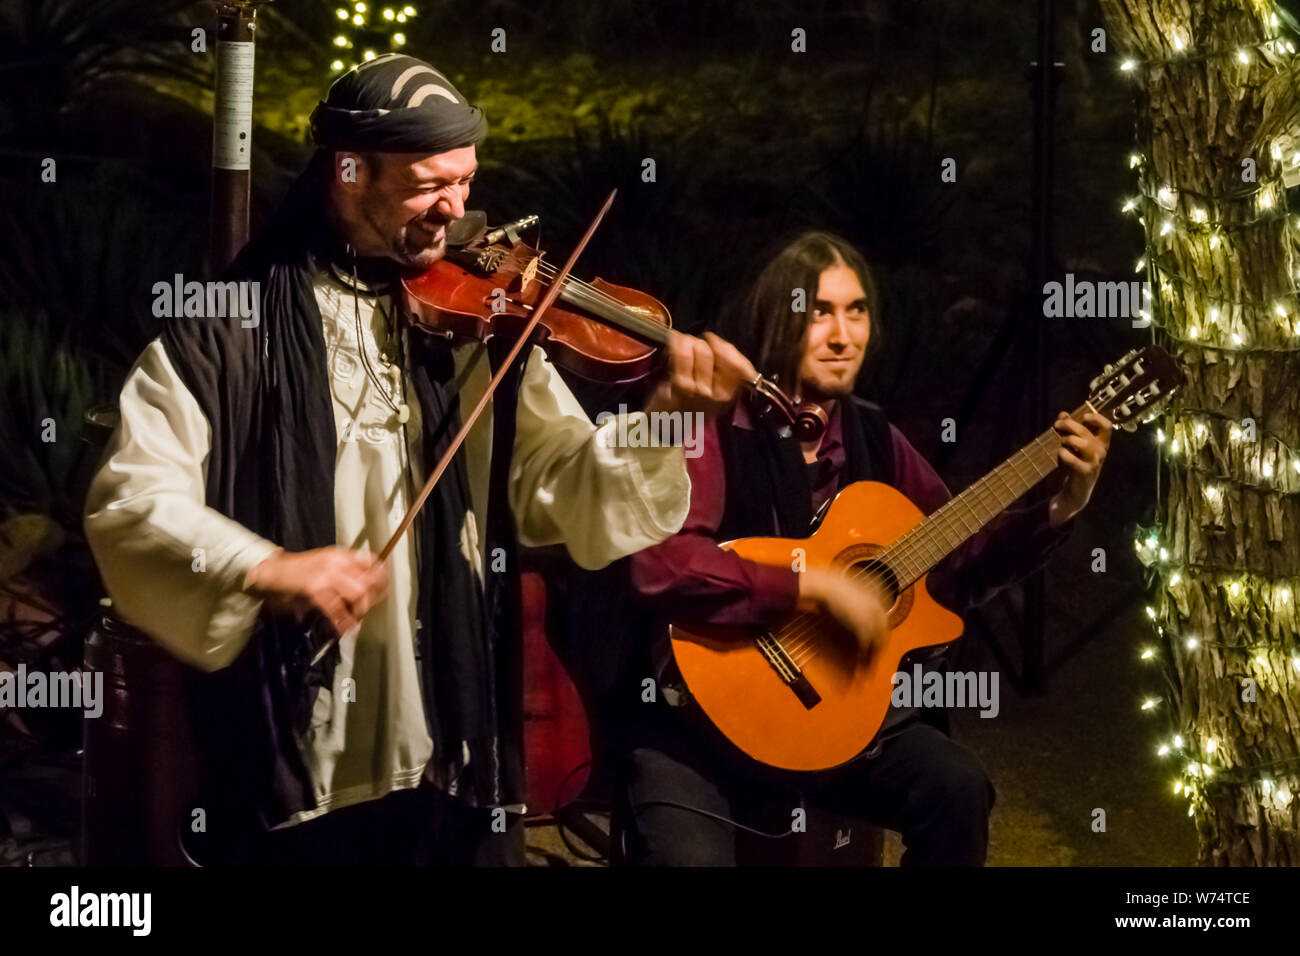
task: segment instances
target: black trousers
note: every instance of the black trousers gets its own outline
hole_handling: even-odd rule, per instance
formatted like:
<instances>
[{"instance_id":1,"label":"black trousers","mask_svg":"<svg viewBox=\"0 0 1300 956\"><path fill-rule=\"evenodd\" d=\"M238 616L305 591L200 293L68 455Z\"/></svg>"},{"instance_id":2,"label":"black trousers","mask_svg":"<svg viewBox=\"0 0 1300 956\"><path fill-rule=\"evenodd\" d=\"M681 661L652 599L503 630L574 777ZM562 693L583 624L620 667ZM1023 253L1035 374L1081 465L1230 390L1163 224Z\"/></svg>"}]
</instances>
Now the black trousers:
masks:
<instances>
[{"instance_id":1,"label":"black trousers","mask_svg":"<svg viewBox=\"0 0 1300 956\"><path fill-rule=\"evenodd\" d=\"M767 832L789 831L796 808L806 805L850 816L900 833L905 847L903 866L980 866L985 862L988 839L988 818L996 793L982 766L971 752L929 724L913 719L881 741L878 749L841 768L813 775L774 775L715 742L692 743L679 732L629 749L619 761L614 826L615 861L630 866L736 866L736 829L726 819Z\"/></svg>"},{"instance_id":2,"label":"black trousers","mask_svg":"<svg viewBox=\"0 0 1300 956\"><path fill-rule=\"evenodd\" d=\"M378 799L336 810L296 826L260 832L248 842L239 859L222 860L225 864L273 867L385 866L412 867L516 866L525 864L523 821L521 815L471 808L423 781L417 788L393 792Z\"/></svg>"}]
</instances>

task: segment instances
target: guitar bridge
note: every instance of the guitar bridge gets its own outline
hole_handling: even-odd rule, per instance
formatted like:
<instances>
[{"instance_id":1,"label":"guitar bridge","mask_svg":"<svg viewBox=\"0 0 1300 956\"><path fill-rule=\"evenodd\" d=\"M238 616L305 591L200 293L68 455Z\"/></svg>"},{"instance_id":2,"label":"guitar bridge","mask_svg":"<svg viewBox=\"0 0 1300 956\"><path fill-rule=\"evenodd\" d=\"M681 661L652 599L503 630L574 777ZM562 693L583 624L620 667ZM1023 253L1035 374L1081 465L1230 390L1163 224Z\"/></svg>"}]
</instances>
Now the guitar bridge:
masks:
<instances>
[{"instance_id":1,"label":"guitar bridge","mask_svg":"<svg viewBox=\"0 0 1300 956\"><path fill-rule=\"evenodd\" d=\"M756 647L781 679L795 694L805 708L810 710L823 700L790 655L771 634L766 632L755 639Z\"/></svg>"}]
</instances>

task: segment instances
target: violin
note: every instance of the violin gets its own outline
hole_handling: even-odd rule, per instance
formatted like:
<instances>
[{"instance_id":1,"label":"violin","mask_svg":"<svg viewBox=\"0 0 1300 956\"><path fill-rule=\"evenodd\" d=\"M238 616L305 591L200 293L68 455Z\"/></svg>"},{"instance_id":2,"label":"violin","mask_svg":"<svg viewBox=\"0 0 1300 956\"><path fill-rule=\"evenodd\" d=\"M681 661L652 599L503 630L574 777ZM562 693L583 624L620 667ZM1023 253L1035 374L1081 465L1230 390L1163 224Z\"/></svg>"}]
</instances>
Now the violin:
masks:
<instances>
[{"instance_id":1,"label":"violin","mask_svg":"<svg viewBox=\"0 0 1300 956\"><path fill-rule=\"evenodd\" d=\"M489 231L484 213L475 211L447 226L447 254L422 274L402 280L405 310L415 327L450 340L485 340L494 334L516 339L527 325L560 270L544 260L542 252L520 238L520 232L536 225L540 217L531 215ZM663 352L673 332L670 313L663 303L647 293L597 278L589 283L567 275L560 285L557 299L538 324L537 341L554 364L591 381L608 385L638 383L662 367ZM749 385L761 415L774 414L803 437L809 433L822 410L796 404L768 379L761 376Z\"/></svg>"}]
</instances>

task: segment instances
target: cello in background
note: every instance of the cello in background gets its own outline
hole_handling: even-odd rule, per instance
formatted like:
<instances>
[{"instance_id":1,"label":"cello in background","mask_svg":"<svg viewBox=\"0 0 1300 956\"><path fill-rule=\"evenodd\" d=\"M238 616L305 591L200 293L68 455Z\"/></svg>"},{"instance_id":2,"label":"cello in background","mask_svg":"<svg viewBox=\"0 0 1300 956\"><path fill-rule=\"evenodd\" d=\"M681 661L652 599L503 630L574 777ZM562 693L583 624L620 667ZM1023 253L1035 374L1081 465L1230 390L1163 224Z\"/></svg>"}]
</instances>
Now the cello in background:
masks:
<instances>
[{"instance_id":1,"label":"cello in background","mask_svg":"<svg viewBox=\"0 0 1300 956\"><path fill-rule=\"evenodd\" d=\"M589 781L592 756L586 706L551 644L548 634L550 604L545 578L537 570L525 570L521 575L521 610L524 659L524 736L526 799L531 814L554 815L580 795Z\"/></svg>"}]
</instances>

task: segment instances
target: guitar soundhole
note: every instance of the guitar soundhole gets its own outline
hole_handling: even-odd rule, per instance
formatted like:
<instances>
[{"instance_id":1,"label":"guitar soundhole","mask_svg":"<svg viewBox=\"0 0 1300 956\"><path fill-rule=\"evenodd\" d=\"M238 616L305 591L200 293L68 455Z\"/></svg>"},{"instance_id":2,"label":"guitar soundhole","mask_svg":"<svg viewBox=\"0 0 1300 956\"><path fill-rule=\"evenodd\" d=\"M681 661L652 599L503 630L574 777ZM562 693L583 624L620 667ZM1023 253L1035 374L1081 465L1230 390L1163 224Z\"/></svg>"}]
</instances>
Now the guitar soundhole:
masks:
<instances>
[{"instance_id":1,"label":"guitar soundhole","mask_svg":"<svg viewBox=\"0 0 1300 956\"><path fill-rule=\"evenodd\" d=\"M899 588L897 578L893 570L883 562L874 558L863 561L855 561L852 565L855 575L870 579L879 585L888 600L886 605L892 608L897 601L899 593Z\"/></svg>"}]
</instances>

